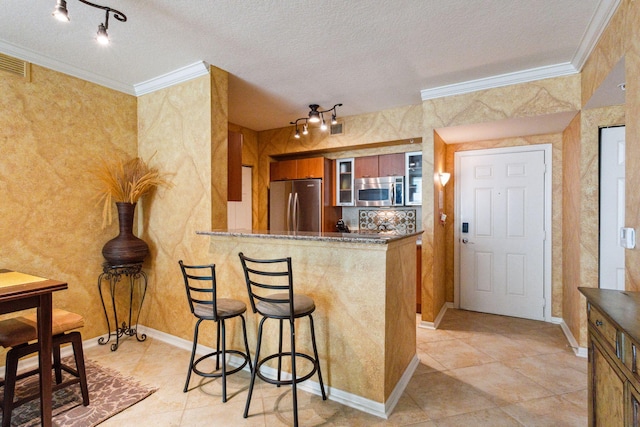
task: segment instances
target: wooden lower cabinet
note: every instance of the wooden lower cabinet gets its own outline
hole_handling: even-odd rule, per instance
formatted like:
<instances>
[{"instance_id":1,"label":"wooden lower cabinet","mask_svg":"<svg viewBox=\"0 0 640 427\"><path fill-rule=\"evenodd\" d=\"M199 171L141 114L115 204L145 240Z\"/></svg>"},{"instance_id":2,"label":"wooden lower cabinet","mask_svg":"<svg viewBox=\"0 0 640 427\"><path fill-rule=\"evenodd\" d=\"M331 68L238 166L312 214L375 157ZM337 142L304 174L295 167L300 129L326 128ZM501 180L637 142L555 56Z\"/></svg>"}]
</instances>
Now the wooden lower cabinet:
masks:
<instances>
[{"instance_id":1,"label":"wooden lower cabinet","mask_svg":"<svg viewBox=\"0 0 640 427\"><path fill-rule=\"evenodd\" d=\"M628 412L627 425L634 426L640 426L640 392L634 387L629 384L628 386L627 395L628 396L627 403L629 410Z\"/></svg>"},{"instance_id":2,"label":"wooden lower cabinet","mask_svg":"<svg viewBox=\"0 0 640 427\"><path fill-rule=\"evenodd\" d=\"M588 405L590 426L640 426L640 376L638 365L636 348L640 342L640 316L635 315L640 311L640 292L620 291L580 287L580 291L587 299L588 341L588 382L589 400Z\"/></svg>"},{"instance_id":3,"label":"wooden lower cabinet","mask_svg":"<svg viewBox=\"0 0 640 427\"><path fill-rule=\"evenodd\" d=\"M614 368L615 364L609 360L600 346L597 341L590 336L590 340L589 349L590 353L589 374L591 386L589 412L593 416L593 420L590 424L596 426L623 426L624 412L624 379L618 374Z\"/></svg>"}]
</instances>

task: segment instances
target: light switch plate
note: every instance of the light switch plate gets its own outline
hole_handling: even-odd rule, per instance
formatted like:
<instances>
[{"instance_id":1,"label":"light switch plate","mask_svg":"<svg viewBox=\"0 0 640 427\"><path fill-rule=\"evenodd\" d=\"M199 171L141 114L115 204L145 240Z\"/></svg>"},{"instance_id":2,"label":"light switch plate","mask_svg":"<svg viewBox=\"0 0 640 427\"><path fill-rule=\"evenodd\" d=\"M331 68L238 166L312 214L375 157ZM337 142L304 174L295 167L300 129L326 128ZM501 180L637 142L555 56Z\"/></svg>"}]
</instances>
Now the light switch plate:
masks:
<instances>
[{"instance_id":1,"label":"light switch plate","mask_svg":"<svg viewBox=\"0 0 640 427\"><path fill-rule=\"evenodd\" d=\"M625 228L620 228L620 246L627 249L635 249L635 228Z\"/></svg>"}]
</instances>

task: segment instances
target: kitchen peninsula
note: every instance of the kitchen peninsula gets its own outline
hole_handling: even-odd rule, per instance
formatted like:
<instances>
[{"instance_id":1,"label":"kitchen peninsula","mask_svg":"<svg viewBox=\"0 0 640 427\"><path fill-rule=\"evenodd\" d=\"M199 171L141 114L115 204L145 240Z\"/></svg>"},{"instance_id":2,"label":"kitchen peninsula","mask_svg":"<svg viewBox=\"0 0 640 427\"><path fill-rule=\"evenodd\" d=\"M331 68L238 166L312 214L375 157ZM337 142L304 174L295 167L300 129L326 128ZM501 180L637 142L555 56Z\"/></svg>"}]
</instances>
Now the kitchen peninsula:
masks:
<instances>
[{"instance_id":1,"label":"kitchen peninsula","mask_svg":"<svg viewBox=\"0 0 640 427\"><path fill-rule=\"evenodd\" d=\"M216 264L216 272L220 295L249 301L238 253L257 258L292 258L294 286L295 292L310 295L315 301L314 321L323 376L330 399L385 418L392 410L418 364L416 353L416 319L415 310L416 242L422 232L401 235L395 234L376 234L300 232L296 233L259 231L232 230L228 231L198 231L210 238L210 261ZM302 352L310 351L309 327L302 322L297 331ZM250 349L255 349L257 325L255 317L250 312L247 316ZM276 339L266 345L277 346ZM311 390L319 391L316 383Z\"/></svg>"}]
</instances>

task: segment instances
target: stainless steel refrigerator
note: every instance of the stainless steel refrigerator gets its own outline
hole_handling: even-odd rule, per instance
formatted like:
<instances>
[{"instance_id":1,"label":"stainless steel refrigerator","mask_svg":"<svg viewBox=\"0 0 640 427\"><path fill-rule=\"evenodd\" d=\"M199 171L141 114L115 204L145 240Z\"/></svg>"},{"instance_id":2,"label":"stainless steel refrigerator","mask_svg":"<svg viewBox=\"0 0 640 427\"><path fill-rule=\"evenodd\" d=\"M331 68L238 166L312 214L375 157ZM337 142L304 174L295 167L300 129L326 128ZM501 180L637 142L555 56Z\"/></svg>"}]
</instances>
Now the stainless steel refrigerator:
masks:
<instances>
[{"instance_id":1,"label":"stainless steel refrigerator","mask_svg":"<svg viewBox=\"0 0 640 427\"><path fill-rule=\"evenodd\" d=\"M269 210L269 230L274 231L298 231L321 232L321 212L322 204L321 179L302 179L304 180L276 181L270 183Z\"/></svg>"}]
</instances>

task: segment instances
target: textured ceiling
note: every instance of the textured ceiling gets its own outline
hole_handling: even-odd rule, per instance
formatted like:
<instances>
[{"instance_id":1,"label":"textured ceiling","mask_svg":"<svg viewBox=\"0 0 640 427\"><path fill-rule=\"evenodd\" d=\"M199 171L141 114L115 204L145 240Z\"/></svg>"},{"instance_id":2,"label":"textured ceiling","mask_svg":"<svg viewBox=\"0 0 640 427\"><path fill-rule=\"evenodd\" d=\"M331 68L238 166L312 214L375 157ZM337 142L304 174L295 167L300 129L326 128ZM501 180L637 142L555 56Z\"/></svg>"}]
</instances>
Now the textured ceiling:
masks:
<instances>
[{"instance_id":1,"label":"textured ceiling","mask_svg":"<svg viewBox=\"0 0 640 427\"><path fill-rule=\"evenodd\" d=\"M390 1L368 0L259 0L247 1L225 0L109 0L101 3L122 11L129 18L125 24L110 18L109 31L112 42L108 47L99 46L94 39L98 24L104 21L104 12L73 0L67 0L71 22L59 23L51 15L56 0L5 0L0 18L0 52L17 57L135 95L134 86L200 61L216 66L230 73L229 115L232 122L257 130L282 127L308 112L307 104L315 103L327 109L340 102L345 105L337 111L341 117L420 103L422 91L544 67L560 67L564 73L578 71L617 4L618 0L402 0Z\"/></svg>"}]
</instances>

